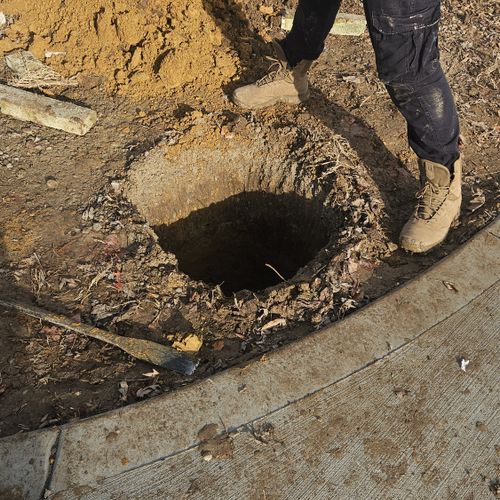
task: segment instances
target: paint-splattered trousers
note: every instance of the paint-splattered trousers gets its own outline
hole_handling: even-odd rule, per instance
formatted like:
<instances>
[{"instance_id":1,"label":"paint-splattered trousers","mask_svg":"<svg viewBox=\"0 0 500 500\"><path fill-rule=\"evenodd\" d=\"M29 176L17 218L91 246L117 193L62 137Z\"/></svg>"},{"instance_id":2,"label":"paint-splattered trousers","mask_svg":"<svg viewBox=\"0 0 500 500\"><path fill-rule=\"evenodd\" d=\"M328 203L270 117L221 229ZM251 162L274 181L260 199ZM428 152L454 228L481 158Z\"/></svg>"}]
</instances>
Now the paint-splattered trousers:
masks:
<instances>
[{"instance_id":1,"label":"paint-splattered trousers","mask_svg":"<svg viewBox=\"0 0 500 500\"><path fill-rule=\"evenodd\" d=\"M372 44L375 51L378 74L385 85L393 101L407 121L409 144L419 157L451 167L459 155L459 121L452 93L439 61L438 36L440 13L440 0L364 0L364 6ZM300 0L294 19L293 28L286 38L281 42L289 62L293 66L300 61L317 59L323 50L325 40L335 20L342 0Z\"/></svg>"}]
</instances>

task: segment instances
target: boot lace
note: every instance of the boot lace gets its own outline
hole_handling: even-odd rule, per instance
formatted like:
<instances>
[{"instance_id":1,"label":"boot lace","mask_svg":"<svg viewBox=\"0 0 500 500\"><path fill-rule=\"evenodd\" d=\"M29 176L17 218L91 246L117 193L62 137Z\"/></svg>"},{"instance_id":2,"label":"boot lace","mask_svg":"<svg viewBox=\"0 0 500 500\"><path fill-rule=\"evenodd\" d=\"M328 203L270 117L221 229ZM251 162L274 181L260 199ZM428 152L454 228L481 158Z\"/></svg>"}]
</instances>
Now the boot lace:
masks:
<instances>
[{"instance_id":1,"label":"boot lace","mask_svg":"<svg viewBox=\"0 0 500 500\"><path fill-rule=\"evenodd\" d=\"M260 87L261 86L268 84L285 77L288 75L288 69L285 63L279 59L273 58L268 56L267 59L271 61L268 73L263 77L261 79L257 80L256 85Z\"/></svg>"},{"instance_id":2,"label":"boot lace","mask_svg":"<svg viewBox=\"0 0 500 500\"><path fill-rule=\"evenodd\" d=\"M448 195L450 190L449 186L439 186L427 181L423 188L416 195L418 202L416 210L416 216L421 219L428 220L432 218L441 207Z\"/></svg>"}]
</instances>

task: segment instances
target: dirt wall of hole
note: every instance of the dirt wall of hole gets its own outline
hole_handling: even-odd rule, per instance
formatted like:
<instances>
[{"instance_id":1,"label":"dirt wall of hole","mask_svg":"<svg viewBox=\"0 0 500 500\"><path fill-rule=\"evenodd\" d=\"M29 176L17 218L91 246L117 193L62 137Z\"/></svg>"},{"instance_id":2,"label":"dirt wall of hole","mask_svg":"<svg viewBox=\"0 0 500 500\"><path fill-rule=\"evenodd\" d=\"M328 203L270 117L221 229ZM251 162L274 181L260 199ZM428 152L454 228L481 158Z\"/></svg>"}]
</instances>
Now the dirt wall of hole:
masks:
<instances>
[{"instance_id":1,"label":"dirt wall of hole","mask_svg":"<svg viewBox=\"0 0 500 500\"><path fill-rule=\"evenodd\" d=\"M126 196L139 210L152 226L165 225L187 217L190 213L244 192L260 191L278 194L294 192L307 198L315 196L313 185L297 173L298 165L290 160L290 153L294 146L294 137L290 136L288 140L274 141L255 130L251 123L238 123L231 132L208 121L197 125L181 137L173 139L175 144L158 146L131 167L126 188Z\"/></svg>"},{"instance_id":2,"label":"dirt wall of hole","mask_svg":"<svg viewBox=\"0 0 500 500\"><path fill-rule=\"evenodd\" d=\"M350 193L357 188L347 186L335 175L318 176L311 164L314 158L304 145L307 131L298 128L266 129L241 117L229 125L221 126L208 116L201 119L186 133L177 135L173 132L159 145L131 165L123 193L135 206L156 232L160 246L168 253L176 254L179 269L196 281L203 281L212 286L220 284L227 296L242 289L257 291L293 278L296 273L315 259L323 249L328 248L327 253L338 247L342 228L351 218L345 202L345 188Z\"/></svg>"}]
</instances>

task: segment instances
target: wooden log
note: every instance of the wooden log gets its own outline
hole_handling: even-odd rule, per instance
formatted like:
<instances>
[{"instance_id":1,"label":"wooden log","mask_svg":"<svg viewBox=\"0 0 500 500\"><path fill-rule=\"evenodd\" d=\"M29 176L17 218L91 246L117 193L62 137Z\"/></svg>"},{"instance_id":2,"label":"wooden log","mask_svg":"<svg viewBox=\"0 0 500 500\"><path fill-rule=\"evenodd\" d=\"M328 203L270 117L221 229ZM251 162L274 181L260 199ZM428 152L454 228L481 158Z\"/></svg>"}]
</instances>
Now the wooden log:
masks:
<instances>
[{"instance_id":1,"label":"wooden log","mask_svg":"<svg viewBox=\"0 0 500 500\"><path fill-rule=\"evenodd\" d=\"M97 120L97 113L90 109L79 106L69 102L65 102L16 88L0 84L0 112L2 113L24 121L29 121L60 130L79 135L85 135L93 126Z\"/></svg>"},{"instance_id":2,"label":"wooden log","mask_svg":"<svg viewBox=\"0 0 500 500\"><path fill-rule=\"evenodd\" d=\"M361 15L342 13L338 13L335 23L329 33L336 35L341 35L360 36L365 31L366 25L366 21L365 17ZM281 28L285 31L290 31L293 25L294 11L288 11L282 18Z\"/></svg>"}]
</instances>

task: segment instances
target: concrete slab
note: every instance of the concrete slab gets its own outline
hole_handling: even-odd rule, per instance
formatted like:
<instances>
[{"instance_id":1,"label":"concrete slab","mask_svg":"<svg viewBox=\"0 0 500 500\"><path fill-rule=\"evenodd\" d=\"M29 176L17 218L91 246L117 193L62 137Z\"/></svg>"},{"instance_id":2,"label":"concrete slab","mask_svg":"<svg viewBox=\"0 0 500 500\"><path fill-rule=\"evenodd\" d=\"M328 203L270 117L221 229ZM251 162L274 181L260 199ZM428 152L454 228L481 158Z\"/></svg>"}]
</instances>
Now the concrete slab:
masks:
<instances>
[{"instance_id":1,"label":"concrete slab","mask_svg":"<svg viewBox=\"0 0 500 500\"><path fill-rule=\"evenodd\" d=\"M56 445L60 431L54 428L25 434L18 434L0 440L0 499L11 500L21 499L26 500L39 500L43 495L45 487L48 481L51 469L51 454Z\"/></svg>"},{"instance_id":2,"label":"concrete slab","mask_svg":"<svg viewBox=\"0 0 500 500\"><path fill-rule=\"evenodd\" d=\"M498 478L498 445L500 437L498 376L497 371L500 361L500 281L467 306L395 353L344 380L237 429L232 438L233 455L230 459L205 461L196 447L161 460L107 479L97 486L68 491L56 498L105 500L118 498L165 499L242 499L305 499L362 499L457 498L492 499L491 486ZM461 355L471 360L466 372L461 371L457 359Z\"/></svg>"},{"instance_id":3,"label":"concrete slab","mask_svg":"<svg viewBox=\"0 0 500 500\"><path fill-rule=\"evenodd\" d=\"M500 222L496 222L447 259L413 281L342 321L245 367L232 369L171 394L63 427L51 489L56 492L82 485L92 486L102 480L182 452L196 446L200 429L209 423L224 423L227 429L236 429L337 382L399 348L457 312L495 283L500 273L500 240L493 234L499 232ZM449 290L442 282L452 282L457 291Z\"/></svg>"}]
</instances>

